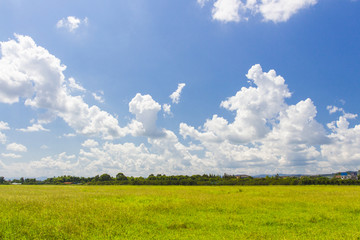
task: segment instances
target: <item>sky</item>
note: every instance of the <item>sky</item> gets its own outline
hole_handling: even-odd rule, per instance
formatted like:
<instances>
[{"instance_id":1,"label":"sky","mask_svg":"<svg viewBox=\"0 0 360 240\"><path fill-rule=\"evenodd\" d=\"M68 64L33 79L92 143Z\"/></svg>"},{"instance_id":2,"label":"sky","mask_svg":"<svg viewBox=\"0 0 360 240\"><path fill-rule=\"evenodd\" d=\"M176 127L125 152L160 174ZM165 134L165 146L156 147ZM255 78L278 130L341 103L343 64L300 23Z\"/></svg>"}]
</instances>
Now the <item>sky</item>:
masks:
<instances>
[{"instance_id":1,"label":"sky","mask_svg":"<svg viewBox=\"0 0 360 240\"><path fill-rule=\"evenodd\" d=\"M107 173L113 176L120 172L128 176L146 176L150 174L183 175L202 174L317 174L360 169L360 83L360 1L349 0L155 0L89 1L0 0L0 177L48 177L64 175L91 176Z\"/></svg>"}]
</instances>

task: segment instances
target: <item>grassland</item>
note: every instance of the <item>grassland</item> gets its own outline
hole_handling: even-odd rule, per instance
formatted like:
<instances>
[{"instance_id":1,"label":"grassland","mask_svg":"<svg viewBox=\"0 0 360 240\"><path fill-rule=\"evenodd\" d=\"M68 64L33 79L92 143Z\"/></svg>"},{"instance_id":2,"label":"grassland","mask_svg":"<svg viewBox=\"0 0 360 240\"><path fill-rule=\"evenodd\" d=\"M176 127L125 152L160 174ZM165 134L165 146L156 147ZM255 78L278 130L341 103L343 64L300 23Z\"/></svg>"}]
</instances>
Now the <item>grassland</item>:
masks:
<instances>
[{"instance_id":1,"label":"grassland","mask_svg":"<svg viewBox=\"0 0 360 240\"><path fill-rule=\"evenodd\" d=\"M232 186L222 186L214 187L198 186L194 187L184 186L0 186L0 239L360 239L360 186L248 186L244 187Z\"/></svg>"}]
</instances>

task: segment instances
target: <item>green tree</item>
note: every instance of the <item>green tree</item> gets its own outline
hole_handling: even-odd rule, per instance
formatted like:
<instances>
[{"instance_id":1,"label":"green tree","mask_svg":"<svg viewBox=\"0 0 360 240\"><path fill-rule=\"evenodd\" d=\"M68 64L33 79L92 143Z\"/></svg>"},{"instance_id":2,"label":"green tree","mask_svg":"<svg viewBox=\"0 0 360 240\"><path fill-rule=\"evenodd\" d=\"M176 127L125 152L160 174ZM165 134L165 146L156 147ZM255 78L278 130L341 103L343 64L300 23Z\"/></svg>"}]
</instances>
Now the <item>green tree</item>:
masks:
<instances>
[{"instance_id":1,"label":"green tree","mask_svg":"<svg viewBox=\"0 0 360 240\"><path fill-rule=\"evenodd\" d=\"M129 179L122 173L118 173L116 176L116 179L120 181L127 180Z\"/></svg>"},{"instance_id":2,"label":"green tree","mask_svg":"<svg viewBox=\"0 0 360 240\"><path fill-rule=\"evenodd\" d=\"M110 175L105 173L106 174L102 174L99 178L99 181L111 181L112 179Z\"/></svg>"}]
</instances>

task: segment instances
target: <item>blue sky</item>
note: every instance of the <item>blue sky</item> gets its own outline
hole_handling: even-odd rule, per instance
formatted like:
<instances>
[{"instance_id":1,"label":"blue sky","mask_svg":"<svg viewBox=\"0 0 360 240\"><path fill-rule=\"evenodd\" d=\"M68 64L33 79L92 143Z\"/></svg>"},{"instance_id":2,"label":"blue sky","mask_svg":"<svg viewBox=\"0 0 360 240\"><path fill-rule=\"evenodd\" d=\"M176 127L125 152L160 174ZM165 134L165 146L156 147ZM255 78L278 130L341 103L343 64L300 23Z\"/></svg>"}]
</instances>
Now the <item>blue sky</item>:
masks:
<instances>
[{"instance_id":1,"label":"blue sky","mask_svg":"<svg viewBox=\"0 0 360 240\"><path fill-rule=\"evenodd\" d=\"M0 0L0 113L0 175L7 177L30 177L53 176L66 174L88 176L104 173L146 176L150 174L200 174L205 173L230 174L318 173L360 169L360 163L359 86L360 72L360 20L360 2L348 0L233 0L141 1L68 1L54 2L44 1Z\"/></svg>"}]
</instances>

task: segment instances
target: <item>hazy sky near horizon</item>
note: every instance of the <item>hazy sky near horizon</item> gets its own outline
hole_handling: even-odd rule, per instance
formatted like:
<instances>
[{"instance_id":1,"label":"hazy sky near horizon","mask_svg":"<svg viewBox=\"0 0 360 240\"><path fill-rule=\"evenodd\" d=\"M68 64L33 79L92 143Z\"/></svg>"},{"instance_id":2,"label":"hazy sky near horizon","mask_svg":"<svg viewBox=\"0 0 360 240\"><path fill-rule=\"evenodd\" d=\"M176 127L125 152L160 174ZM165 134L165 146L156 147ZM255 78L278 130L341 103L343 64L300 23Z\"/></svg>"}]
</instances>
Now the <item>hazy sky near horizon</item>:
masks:
<instances>
[{"instance_id":1,"label":"hazy sky near horizon","mask_svg":"<svg viewBox=\"0 0 360 240\"><path fill-rule=\"evenodd\" d=\"M93 176L101 173L147 176L151 174L224 174L324 173L360 169L360 83L360 0L186 0L176 1L156 0L90 1L0 0L0 177L33 177L67 175Z\"/></svg>"}]
</instances>

